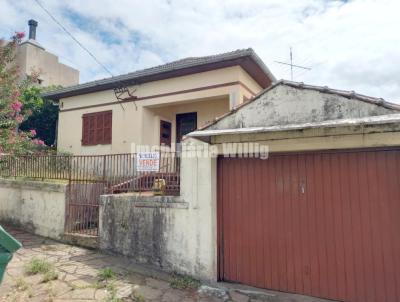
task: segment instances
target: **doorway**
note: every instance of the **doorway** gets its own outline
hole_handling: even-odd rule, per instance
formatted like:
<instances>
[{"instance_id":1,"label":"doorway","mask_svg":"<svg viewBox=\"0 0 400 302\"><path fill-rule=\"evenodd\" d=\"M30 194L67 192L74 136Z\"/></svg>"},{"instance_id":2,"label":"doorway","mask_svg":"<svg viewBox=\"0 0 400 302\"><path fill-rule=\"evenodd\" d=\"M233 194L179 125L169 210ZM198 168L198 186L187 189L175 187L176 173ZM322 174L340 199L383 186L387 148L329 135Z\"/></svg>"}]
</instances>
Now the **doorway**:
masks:
<instances>
[{"instance_id":1,"label":"doorway","mask_svg":"<svg viewBox=\"0 0 400 302\"><path fill-rule=\"evenodd\" d=\"M197 129L197 112L192 112L190 113L177 114L176 117L176 142L178 145L181 141L183 136Z\"/></svg>"}]
</instances>

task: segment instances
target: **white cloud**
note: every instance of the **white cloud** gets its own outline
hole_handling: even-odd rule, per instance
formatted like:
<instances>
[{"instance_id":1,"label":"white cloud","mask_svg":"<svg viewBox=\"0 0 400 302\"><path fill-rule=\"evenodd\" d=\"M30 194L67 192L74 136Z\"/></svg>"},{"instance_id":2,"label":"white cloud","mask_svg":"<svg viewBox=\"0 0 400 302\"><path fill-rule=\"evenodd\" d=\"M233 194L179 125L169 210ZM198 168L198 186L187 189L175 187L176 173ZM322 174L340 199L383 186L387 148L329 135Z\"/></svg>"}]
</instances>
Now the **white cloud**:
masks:
<instances>
[{"instance_id":1,"label":"white cloud","mask_svg":"<svg viewBox=\"0 0 400 302\"><path fill-rule=\"evenodd\" d=\"M312 71L295 70L294 79L299 81L355 91L400 102L400 36L397 31L400 26L400 20L397 16L400 6L397 0L365 0L343 1L304 0L292 1L268 0L201 0L186 1L182 0L158 1L104 0L70 1L40 0L44 5L89 49L115 74L125 73L141 68L148 67L188 56L213 54L240 48L253 47L278 78L290 78L290 68L274 63L275 59L288 61L289 47L293 46L295 63L313 67ZM15 30L27 29L26 23L28 19L33 18L39 21L38 40L46 48L59 55L62 61L79 69L82 83L108 75L81 49L31 0L14 1L0 0L0 36L8 37Z\"/></svg>"}]
</instances>

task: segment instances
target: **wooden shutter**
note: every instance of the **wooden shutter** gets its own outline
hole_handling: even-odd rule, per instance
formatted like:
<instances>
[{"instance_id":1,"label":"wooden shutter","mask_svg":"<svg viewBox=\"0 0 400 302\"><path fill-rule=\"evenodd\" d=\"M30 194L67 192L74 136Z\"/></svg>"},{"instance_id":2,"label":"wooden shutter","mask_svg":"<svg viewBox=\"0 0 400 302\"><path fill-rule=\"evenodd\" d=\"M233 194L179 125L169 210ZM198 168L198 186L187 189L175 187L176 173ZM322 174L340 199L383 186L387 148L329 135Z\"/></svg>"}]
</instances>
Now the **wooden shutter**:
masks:
<instances>
[{"instance_id":1,"label":"wooden shutter","mask_svg":"<svg viewBox=\"0 0 400 302\"><path fill-rule=\"evenodd\" d=\"M83 122L82 131L82 145L88 145L89 143L89 118L91 117L83 115L85 116L82 117L82 124Z\"/></svg>"},{"instance_id":2,"label":"wooden shutter","mask_svg":"<svg viewBox=\"0 0 400 302\"><path fill-rule=\"evenodd\" d=\"M109 111L104 114L104 127L103 132L104 130L104 134L103 138L104 144L111 144L112 142L112 111Z\"/></svg>"},{"instance_id":3,"label":"wooden shutter","mask_svg":"<svg viewBox=\"0 0 400 302\"><path fill-rule=\"evenodd\" d=\"M105 111L101 112L86 114L82 115L82 145L111 144L112 140L112 111Z\"/></svg>"}]
</instances>

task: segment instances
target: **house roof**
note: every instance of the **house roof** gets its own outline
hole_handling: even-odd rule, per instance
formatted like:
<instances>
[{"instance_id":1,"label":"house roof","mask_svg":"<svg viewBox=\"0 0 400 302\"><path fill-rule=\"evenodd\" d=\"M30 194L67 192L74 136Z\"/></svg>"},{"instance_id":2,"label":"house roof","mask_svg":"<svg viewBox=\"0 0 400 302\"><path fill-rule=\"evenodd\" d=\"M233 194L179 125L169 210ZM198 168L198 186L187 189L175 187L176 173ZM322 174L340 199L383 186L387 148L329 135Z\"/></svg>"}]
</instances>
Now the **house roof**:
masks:
<instances>
[{"instance_id":1,"label":"house roof","mask_svg":"<svg viewBox=\"0 0 400 302\"><path fill-rule=\"evenodd\" d=\"M389 109L396 110L400 112L400 105L386 101L382 98L377 98L357 93L353 91L349 91L330 88L327 86L320 86L304 84L303 82L297 82L285 80L279 80L267 88L260 92L253 98L246 102L239 105L232 109L228 112L218 117L211 122L198 129L197 131L203 131L230 115L232 115L243 107L255 101L269 91L280 85L284 85L296 88L317 91L323 93L336 95L351 99L354 99L383 107Z\"/></svg>"},{"instance_id":2,"label":"house roof","mask_svg":"<svg viewBox=\"0 0 400 302\"><path fill-rule=\"evenodd\" d=\"M196 73L222 68L239 65L250 74L261 87L265 88L271 85L271 83L276 81L274 76L252 48L248 48L215 55L199 57L190 57L154 67L136 71L131 73L103 79L63 88L45 93L42 96L47 99L59 100L61 98L88 93L116 88L117 87L127 85L133 85L175 77Z\"/></svg>"},{"instance_id":3,"label":"house roof","mask_svg":"<svg viewBox=\"0 0 400 302\"><path fill-rule=\"evenodd\" d=\"M208 130L197 130L186 135L186 137L202 138L220 135L243 134L250 134L270 132L276 132L320 128L326 128L341 127L361 125L373 125L397 123L400 123L400 113L398 114L392 114L357 118L343 119L309 123L293 124L262 127L256 127L240 128L230 129Z\"/></svg>"}]
</instances>

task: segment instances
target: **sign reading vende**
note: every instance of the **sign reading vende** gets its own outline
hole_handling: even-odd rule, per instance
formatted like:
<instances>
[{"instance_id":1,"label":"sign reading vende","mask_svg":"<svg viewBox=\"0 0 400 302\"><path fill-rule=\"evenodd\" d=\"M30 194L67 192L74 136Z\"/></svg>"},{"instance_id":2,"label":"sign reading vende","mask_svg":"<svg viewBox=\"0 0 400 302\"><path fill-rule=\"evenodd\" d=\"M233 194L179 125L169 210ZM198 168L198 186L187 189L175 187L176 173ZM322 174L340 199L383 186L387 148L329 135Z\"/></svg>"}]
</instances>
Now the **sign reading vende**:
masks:
<instances>
[{"instance_id":1,"label":"sign reading vende","mask_svg":"<svg viewBox=\"0 0 400 302\"><path fill-rule=\"evenodd\" d=\"M159 152L141 152L137 153L137 161L136 170L140 172L157 172L159 171L160 161L160 156Z\"/></svg>"}]
</instances>

